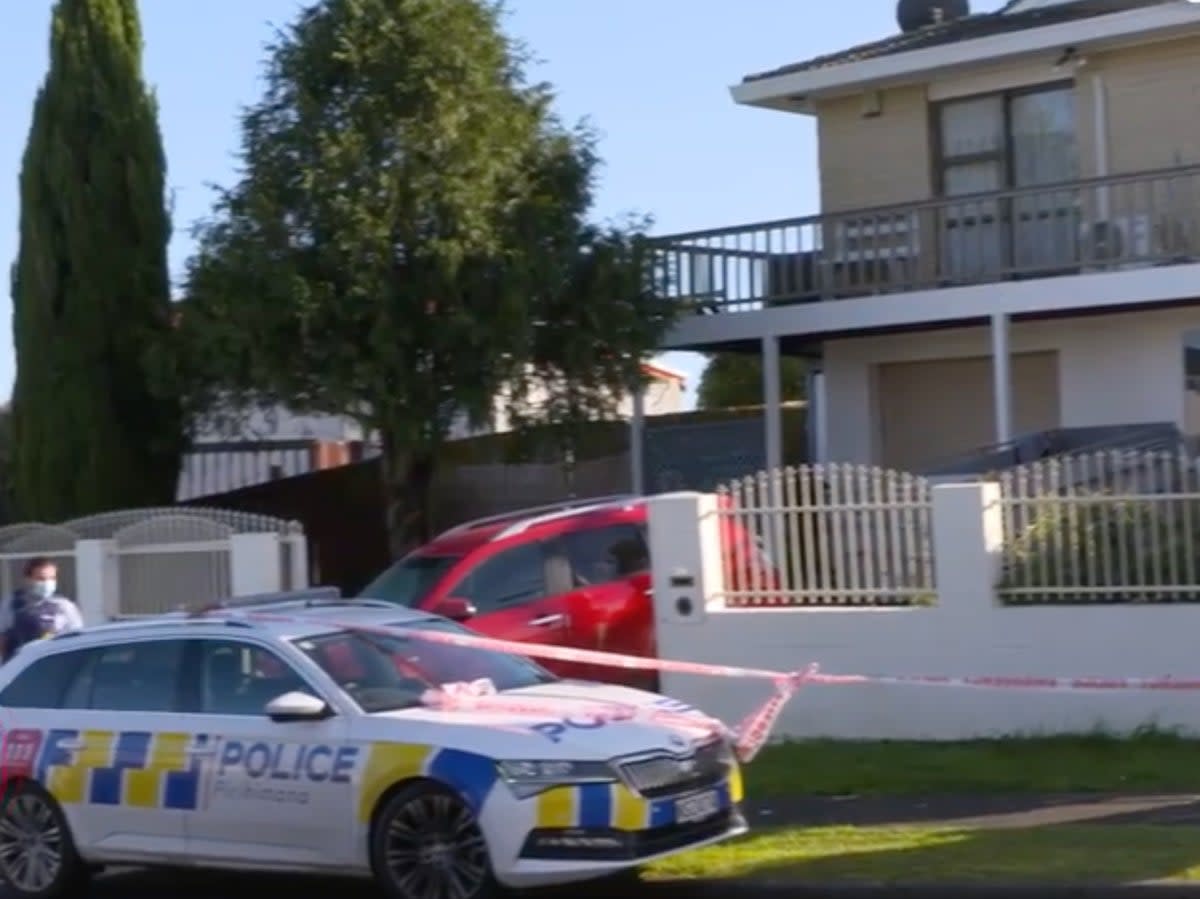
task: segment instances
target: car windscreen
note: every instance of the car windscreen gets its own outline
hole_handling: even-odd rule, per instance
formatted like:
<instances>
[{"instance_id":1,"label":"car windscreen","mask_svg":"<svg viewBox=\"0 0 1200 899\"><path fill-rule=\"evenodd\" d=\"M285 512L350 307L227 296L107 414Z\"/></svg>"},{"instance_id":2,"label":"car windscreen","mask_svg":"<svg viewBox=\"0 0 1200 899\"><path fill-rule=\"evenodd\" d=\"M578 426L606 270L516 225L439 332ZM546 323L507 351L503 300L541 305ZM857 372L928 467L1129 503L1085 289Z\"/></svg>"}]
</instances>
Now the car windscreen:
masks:
<instances>
[{"instance_id":1,"label":"car windscreen","mask_svg":"<svg viewBox=\"0 0 1200 899\"><path fill-rule=\"evenodd\" d=\"M425 692L449 683L487 679L500 691L553 682L556 678L537 664L522 657L473 648L462 647L405 636L405 630L431 630L470 634L465 628L447 620L431 619L398 624L386 631L344 630L322 635L294 639L294 644L328 674L367 714L417 706Z\"/></svg>"},{"instance_id":2,"label":"car windscreen","mask_svg":"<svg viewBox=\"0 0 1200 899\"><path fill-rule=\"evenodd\" d=\"M407 608L416 608L429 592L435 587L450 568L460 560L461 556L449 555L410 555L387 568L360 592L359 596L388 601Z\"/></svg>"}]
</instances>

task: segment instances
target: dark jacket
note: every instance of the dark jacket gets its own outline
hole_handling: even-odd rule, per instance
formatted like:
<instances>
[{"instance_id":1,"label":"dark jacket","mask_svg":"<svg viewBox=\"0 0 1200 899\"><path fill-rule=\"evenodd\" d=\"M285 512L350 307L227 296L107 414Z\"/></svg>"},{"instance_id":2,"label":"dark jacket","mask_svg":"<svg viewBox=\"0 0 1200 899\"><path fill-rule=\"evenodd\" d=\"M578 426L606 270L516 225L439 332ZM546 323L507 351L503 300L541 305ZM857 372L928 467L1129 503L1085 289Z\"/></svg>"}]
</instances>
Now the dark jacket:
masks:
<instances>
[{"instance_id":1,"label":"dark jacket","mask_svg":"<svg viewBox=\"0 0 1200 899\"><path fill-rule=\"evenodd\" d=\"M12 623L5 635L4 662L10 660L22 645L45 637L45 624L38 610L39 600L24 590L16 590L8 601L12 612Z\"/></svg>"}]
</instances>

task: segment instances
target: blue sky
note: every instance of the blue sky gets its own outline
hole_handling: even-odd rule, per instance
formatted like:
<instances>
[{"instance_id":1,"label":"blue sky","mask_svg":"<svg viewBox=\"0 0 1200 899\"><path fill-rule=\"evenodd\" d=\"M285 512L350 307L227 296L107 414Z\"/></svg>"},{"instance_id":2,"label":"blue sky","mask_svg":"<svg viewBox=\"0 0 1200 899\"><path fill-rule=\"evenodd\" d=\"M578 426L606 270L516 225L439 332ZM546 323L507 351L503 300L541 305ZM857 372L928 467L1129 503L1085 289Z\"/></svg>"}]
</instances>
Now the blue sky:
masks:
<instances>
[{"instance_id":1,"label":"blue sky","mask_svg":"<svg viewBox=\"0 0 1200 899\"><path fill-rule=\"evenodd\" d=\"M509 0L509 31L527 41L543 63L534 74L557 85L560 111L569 121L587 117L602 132L605 167L596 213L604 218L635 212L653 214L660 233L807 214L818 210L815 126L808 118L735 106L727 89L744 75L895 32L893 0L736 0ZM236 117L239 107L257 99L263 43L303 5L297 0L141 0L147 80L158 95L176 227L170 253L172 273L179 274L191 249L190 227L210 209L210 183L230 183L238 139ZM34 98L48 63L48 27L52 0L8 0L0 33L0 236L0 320L0 400L8 399L14 374L8 271L17 250L18 176ZM671 353L665 360L688 371L691 397L702 362L697 357ZM976 12L998 8L999 0L974 0Z\"/></svg>"}]
</instances>

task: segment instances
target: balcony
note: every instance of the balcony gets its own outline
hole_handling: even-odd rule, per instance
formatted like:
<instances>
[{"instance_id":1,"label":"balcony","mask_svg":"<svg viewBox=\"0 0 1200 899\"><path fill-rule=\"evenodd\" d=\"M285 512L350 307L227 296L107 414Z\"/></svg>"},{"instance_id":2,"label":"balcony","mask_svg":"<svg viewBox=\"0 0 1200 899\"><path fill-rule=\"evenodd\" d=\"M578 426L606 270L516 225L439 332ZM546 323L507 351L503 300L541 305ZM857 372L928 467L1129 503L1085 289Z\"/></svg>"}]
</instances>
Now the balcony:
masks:
<instances>
[{"instance_id":1,"label":"balcony","mask_svg":"<svg viewBox=\"0 0 1200 899\"><path fill-rule=\"evenodd\" d=\"M662 292L699 314L749 311L772 307L1026 279L1200 262L1200 164L1161 170L932 200L655 238L655 276Z\"/></svg>"}]
</instances>

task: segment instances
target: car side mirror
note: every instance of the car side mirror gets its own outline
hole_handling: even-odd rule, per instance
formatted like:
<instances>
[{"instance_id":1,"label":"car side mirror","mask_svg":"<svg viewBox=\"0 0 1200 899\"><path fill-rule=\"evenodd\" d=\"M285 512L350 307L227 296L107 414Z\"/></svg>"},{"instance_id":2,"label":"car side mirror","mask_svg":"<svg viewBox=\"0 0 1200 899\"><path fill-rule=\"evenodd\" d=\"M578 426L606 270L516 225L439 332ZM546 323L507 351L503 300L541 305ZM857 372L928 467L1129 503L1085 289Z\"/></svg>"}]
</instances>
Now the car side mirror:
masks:
<instances>
[{"instance_id":1,"label":"car side mirror","mask_svg":"<svg viewBox=\"0 0 1200 899\"><path fill-rule=\"evenodd\" d=\"M268 702L264 711L273 721L282 723L289 722L321 720L333 716L333 711L326 702L310 694L299 691L293 691L281 695Z\"/></svg>"},{"instance_id":2,"label":"car side mirror","mask_svg":"<svg viewBox=\"0 0 1200 899\"><path fill-rule=\"evenodd\" d=\"M456 597L449 597L438 602L431 611L446 618L458 622L469 620L478 614L477 609L471 602L465 599Z\"/></svg>"}]
</instances>

